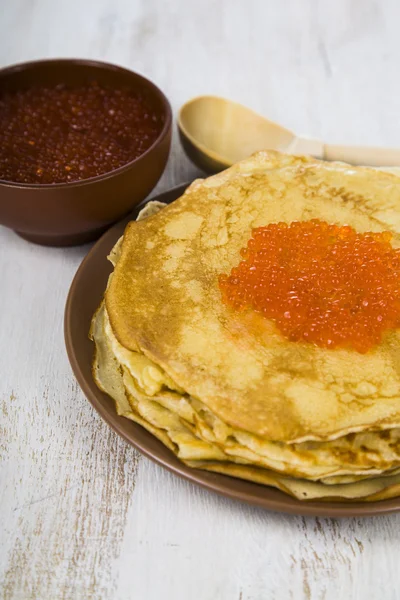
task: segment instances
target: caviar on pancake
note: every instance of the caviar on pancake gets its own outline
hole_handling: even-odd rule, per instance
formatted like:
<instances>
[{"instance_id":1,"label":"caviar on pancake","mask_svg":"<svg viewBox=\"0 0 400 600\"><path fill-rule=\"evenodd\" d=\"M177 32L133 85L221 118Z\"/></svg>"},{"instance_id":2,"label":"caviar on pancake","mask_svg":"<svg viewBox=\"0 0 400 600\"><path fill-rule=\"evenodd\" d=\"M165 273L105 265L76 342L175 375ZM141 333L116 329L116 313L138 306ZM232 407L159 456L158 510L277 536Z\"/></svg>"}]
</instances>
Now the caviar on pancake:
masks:
<instances>
[{"instance_id":1,"label":"caviar on pancake","mask_svg":"<svg viewBox=\"0 0 400 600\"><path fill-rule=\"evenodd\" d=\"M40 184L65 183L83 180L110 172L130 162L142 154L155 142L163 126L163 119L143 94L128 88L116 89L91 80L79 86L55 85L34 85L24 90L13 92L3 92L0 96L0 179L15 183Z\"/></svg>"},{"instance_id":2,"label":"caviar on pancake","mask_svg":"<svg viewBox=\"0 0 400 600\"><path fill-rule=\"evenodd\" d=\"M318 220L300 222L276 223L254 229L246 247L241 250L242 261L229 273L218 278L223 301L236 310L252 309L262 313L265 317L274 321L281 333L291 340L309 342L328 348L343 347L352 348L361 353L365 353L380 342L385 331L400 327L400 251L391 246L391 232L373 233L358 233L351 227L334 225Z\"/></svg>"}]
</instances>

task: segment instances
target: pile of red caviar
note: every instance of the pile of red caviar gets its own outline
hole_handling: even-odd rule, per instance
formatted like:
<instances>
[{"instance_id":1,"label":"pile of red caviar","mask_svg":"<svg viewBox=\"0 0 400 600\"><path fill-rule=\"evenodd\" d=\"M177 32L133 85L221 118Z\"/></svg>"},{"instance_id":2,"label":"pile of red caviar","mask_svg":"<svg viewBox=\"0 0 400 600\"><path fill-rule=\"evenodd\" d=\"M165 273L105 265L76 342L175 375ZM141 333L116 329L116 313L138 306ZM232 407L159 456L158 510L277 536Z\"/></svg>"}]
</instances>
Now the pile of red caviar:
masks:
<instances>
[{"instance_id":1,"label":"pile of red caviar","mask_svg":"<svg viewBox=\"0 0 400 600\"><path fill-rule=\"evenodd\" d=\"M241 250L242 261L227 275L220 275L219 283L223 301L237 310L254 309L275 322L280 331L290 340L310 342L326 348L350 347L363 354L380 342L385 331L400 327L400 251L391 246L391 232L358 234L352 227L332 225L318 220L272 224L254 229L246 248Z\"/></svg>"},{"instance_id":2,"label":"pile of red caviar","mask_svg":"<svg viewBox=\"0 0 400 600\"><path fill-rule=\"evenodd\" d=\"M126 164L136 158L149 148L158 136L163 126L163 118L152 107L150 101L138 93L129 89L116 89L101 85L94 80L77 87L71 87L62 84L53 86L35 86L16 92L6 92L0 95L0 179L13 182L41 184L73 182L110 172Z\"/></svg>"}]
</instances>

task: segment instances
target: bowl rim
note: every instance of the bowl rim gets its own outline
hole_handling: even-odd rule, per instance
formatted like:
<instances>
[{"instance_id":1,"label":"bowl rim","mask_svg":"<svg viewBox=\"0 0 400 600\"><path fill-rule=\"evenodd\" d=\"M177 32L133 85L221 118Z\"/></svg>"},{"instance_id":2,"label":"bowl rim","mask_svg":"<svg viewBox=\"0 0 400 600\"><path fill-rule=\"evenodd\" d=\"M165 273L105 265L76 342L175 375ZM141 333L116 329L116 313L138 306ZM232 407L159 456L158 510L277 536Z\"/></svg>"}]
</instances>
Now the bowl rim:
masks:
<instances>
[{"instance_id":1,"label":"bowl rim","mask_svg":"<svg viewBox=\"0 0 400 600\"><path fill-rule=\"evenodd\" d=\"M171 105L167 97L161 89L151 80L137 72L113 63L93 59L77 58L68 58L62 57L58 58L40 59L13 64L0 69L0 81L5 76L41 65L60 63L70 64L78 66L93 66L103 70L123 72L130 75L134 75L142 83L146 83L151 89L160 99L164 108L165 120L162 130L150 147L137 157L124 165L106 173L78 181L58 183L48 183L46 184L14 182L6 180L0 178L0 187L7 187L34 190L45 189L50 190L79 187L107 179L129 170L132 166L146 156L168 136L172 126L172 110Z\"/></svg>"}]
</instances>

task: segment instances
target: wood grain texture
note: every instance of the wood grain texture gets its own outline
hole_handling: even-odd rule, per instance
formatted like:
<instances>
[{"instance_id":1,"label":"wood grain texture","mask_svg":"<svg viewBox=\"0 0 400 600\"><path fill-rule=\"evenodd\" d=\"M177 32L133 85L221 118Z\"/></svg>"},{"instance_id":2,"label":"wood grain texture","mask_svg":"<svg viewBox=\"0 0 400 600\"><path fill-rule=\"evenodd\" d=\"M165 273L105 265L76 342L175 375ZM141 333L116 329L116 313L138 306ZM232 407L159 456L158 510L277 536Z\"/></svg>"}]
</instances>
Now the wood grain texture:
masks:
<instances>
[{"instance_id":1,"label":"wood grain texture","mask_svg":"<svg viewBox=\"0 0 400 600\"><path fill-rule=\"evenodd\" d=\"M0 597L5 599L198 600L349 599L400 598L400 515L361 520L304 519L269 513L217 497L174 477L140 456L104 425L76 386L64 350L62 327L64 303L73 274L89 247L66 249L41 248L20 240L12 231L0 229L0 339L1 361L0 398ZM205 0L196 3L185 0L86 0L2 0L0 23L0 65L47 56L83 56L113 61L139 71L155 80L170 98L175 110L190 97L207 92L223 95L244 103L298 132L338 143L400 146L399 91L398 69L400 54L398 31L400 8L399 0L285 0ZM171 159L155 193L199 175L183 155L175 136Z\"/></svg>"}]
</instances>

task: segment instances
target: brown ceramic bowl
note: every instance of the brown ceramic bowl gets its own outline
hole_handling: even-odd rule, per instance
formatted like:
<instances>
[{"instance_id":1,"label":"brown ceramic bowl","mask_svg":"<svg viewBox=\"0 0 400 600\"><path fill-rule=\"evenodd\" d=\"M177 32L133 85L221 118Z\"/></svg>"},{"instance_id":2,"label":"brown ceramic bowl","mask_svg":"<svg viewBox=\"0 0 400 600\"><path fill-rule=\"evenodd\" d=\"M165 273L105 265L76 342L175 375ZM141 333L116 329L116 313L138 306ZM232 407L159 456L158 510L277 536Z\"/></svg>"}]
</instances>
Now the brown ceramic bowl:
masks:
<instances>
[{"instance_id":1,"label":"brown ceramic bowl","mask_svg":"<svg viewBox=\"0 0 400 600\"><path fill-rule=\"evenodd\" d=\"M131 162L111 172L82 181L59 184L22 184L0 180L0 224L13 229L21 236L33 242L47 245L62 246L79 244L95 239L113 223L121 218L148 195L156 184L165 168L170 148L172 118L171 107L165 95L150 81L138 74L117 66L96 61L76 59L51 59L20 64L0 70L0 89L11 91L25 89L35 83L52 84L62 82L68 84L79 85L93 78L101 84L113 86L129 86L146 94L154 107L164 118L164 126L158 138L148 150Z\"/></svg>"}]
</instances>

